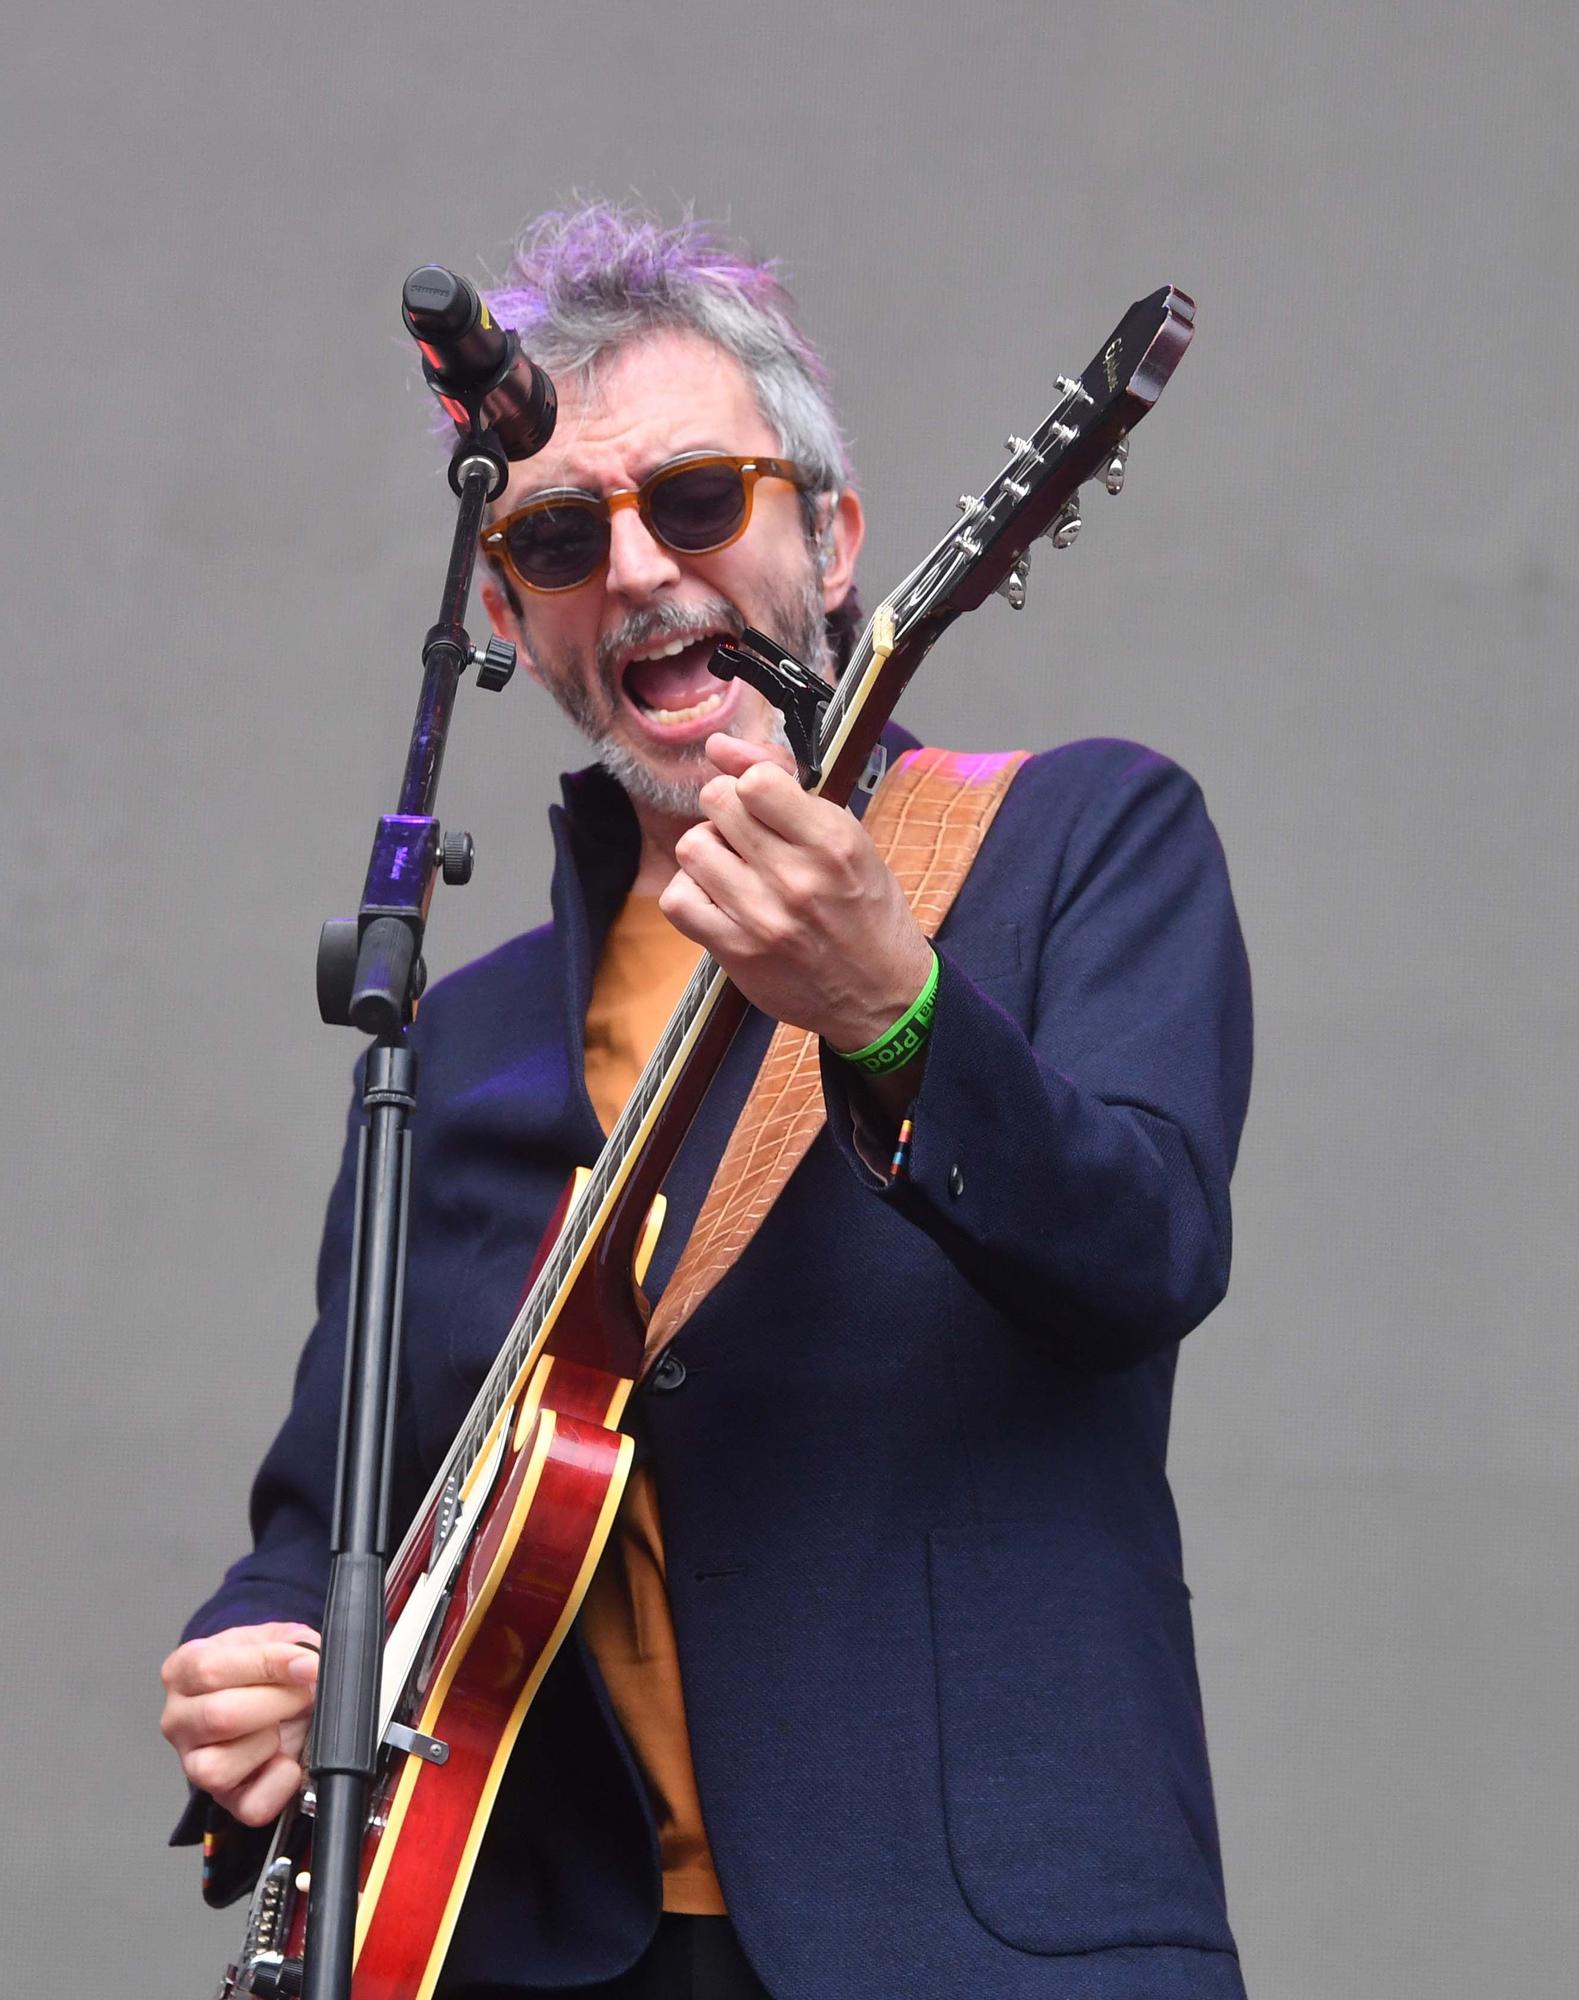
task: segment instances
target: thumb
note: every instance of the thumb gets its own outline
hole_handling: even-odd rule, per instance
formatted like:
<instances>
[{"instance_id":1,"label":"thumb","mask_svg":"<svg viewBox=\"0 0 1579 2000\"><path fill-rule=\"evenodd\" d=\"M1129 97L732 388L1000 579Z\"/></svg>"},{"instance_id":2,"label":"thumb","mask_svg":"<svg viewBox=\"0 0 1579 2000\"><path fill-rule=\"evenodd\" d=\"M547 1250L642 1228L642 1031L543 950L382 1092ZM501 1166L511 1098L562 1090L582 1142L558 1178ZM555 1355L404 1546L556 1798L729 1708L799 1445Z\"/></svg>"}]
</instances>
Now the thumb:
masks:
<instances>
[{"instance_id":1,"label":"thumb","mask_svg":"<svg viewBox=\"0 0 1579 2000\"><path fill-rule=\"evenodd\" d=\"M795 758L784 745L755 743L716 731L706 741L705 749L708 759L721 775L739 777L756 764L773 762L793 776L796 771Z\"/></svg>"}]
</instances>

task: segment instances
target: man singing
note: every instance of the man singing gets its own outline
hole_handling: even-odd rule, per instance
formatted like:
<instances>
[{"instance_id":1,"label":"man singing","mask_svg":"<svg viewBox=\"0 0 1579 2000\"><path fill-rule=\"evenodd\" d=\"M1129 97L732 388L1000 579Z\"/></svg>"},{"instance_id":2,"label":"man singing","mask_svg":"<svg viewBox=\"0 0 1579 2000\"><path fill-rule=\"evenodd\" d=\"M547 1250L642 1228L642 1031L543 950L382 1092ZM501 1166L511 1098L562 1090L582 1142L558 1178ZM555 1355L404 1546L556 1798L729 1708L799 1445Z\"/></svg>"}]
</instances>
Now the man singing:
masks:
<instances>
[{"instance_id":1,"label":"man singing","mask_svg":"<svg viewBox=\"0 0 1579 2000\"><path fill-rule=\"evenodd\" d=\"M753 625L833 679L849 654L862 515L823 372L772 269L727 251L708 230L596 206L536 224L489 306L557 382L561 417L547 449L515 467L484 531L489 616L595 746L554 815L553 921L435 986L412 1033L422 1059L395 1476L397 1527L416 1510L511 1322L528 1260L571 1169L594 1158L704 948L754 1006L666 1184L670 1212L645 1289L662 1294L777 1020L819 1036L827 1121L737 1263L696 1309L627 1411L639 1462L581 1616L526 1719L445 1962L440 1995L776 1996L797 2000L1243 2000L1222 1882L1177 1528L1164 1466L1177 1347L1223 1296L1230 1262L1228 1182L1248 1096L1248 974L1221 853L1194 782L1164 758L1127 742L1081 742L1029 759L1013 781L933 947L858 818L799 789L768 701L707 671L714 642ZM350 1148L329 1204L316 1326L253 1497L254 1540L166 1662L164 1729L197 1793L176 1837L271 1823L299 1786L328 1556L355 1162ZM905 1061L874 1083L849 1057L883 1039L925 992L933 998Z\"/></svg>"}]
</instances>

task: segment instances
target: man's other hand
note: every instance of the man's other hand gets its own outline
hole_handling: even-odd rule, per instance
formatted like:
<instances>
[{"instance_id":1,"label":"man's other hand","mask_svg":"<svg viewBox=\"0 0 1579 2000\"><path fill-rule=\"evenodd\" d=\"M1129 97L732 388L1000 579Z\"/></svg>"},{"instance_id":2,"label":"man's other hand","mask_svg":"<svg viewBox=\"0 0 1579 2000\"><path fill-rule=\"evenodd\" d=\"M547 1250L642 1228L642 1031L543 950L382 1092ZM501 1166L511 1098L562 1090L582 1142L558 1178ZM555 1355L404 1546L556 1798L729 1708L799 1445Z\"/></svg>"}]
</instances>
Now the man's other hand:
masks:
<instances>
[{"instance_id":1,"label":"man's other hand","mask_svg":"<svg viewBox=\"0 0 1579 2000\"><path fill-rule=\"evenodd\" d=\"M717 733L708 739L707 755L720 774L702 787L699 801L707 818L682 834L675 847L678 870L659 901L674 926L710 951L750 1001L770 1016L816 1032L838 1050L860 1049L884 1033L916 1000L931 969L931 950L895 878L852 813L802 791L781 752Z\"/></svg>"},{"instance_id":2,"label":"man's other hand","mask_svg":"<svg viewBox=\"0 0 1579 2000\"><path fill-rule=\"evenodd\" d=\"M243 1824L265 1826L283 1811L302 1782L302 1758L317 1683L319 1634L309 1626L292 1623L273 1623L232 1629L180 1645L164 1662L160 1673L166 1692L160 1730L179 1755L185 1776Z\"/></svg>"}]
</instances>

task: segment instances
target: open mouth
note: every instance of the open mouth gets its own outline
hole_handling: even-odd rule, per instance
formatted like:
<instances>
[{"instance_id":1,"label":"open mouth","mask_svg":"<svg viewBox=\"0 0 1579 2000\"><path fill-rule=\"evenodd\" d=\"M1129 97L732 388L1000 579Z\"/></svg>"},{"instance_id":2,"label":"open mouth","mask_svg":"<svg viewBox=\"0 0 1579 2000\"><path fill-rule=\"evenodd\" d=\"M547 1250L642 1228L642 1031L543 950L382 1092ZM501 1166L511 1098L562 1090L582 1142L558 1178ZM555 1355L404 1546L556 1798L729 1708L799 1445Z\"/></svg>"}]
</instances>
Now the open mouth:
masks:
<instances>
[{"instance_id":1,"label":"open mouth","mask_svg":"<svg viewBox=\"0 0 1579 2000\"><path fill-rule=\"evenodd\" d=\"M692 740L724 725L733 711L738 683L718 680L707 667L719 639L730 636L724 626L695 637L679 636L651 644L626 663L621 682L623 693L645 732L668 741Z\"/></svg>"}]
</instances>

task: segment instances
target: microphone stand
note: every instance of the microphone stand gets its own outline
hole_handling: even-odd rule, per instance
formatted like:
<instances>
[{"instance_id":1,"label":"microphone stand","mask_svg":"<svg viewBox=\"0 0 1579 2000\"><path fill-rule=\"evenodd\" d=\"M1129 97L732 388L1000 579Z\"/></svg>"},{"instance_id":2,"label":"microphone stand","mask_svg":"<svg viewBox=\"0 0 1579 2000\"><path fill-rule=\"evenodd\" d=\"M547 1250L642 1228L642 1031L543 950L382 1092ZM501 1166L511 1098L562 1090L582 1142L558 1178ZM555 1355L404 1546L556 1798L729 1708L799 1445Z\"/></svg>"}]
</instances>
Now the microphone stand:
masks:
<instances>
[{"instance_id":1,"label":"microphone stand","mask_svg":"<svg viewBox=\"0 0 1579 2000\"><path fill-rule=\"evenodd\" d=\"M350 1995L360 1868L368 1790L377 1766L391 1455L400 1336L409 1184L409 1121L415 1107L418 1063L407 1034L426 975L421 953L428 906L437 875L456 885L470 879L474 849L468 833L442 835L433 808L457 686L467 666L478 664L478 685L498 691L515 669L515 649L496 637L479 653L463 626L484 507L504 489L509 463L497 431L484 425L479 397L448 469L459 507L438 620L422 645L423 679L396 810L378 821L358 917L325 924L316 962L319 1004L324 1020L357 1028L374 1038L365 1061L346 1349L320 1678L306 1764L316 1801L301 1990L304 2000L345 2000ZM420 1751L438 1761L442 1745Z\"/></svg>"}]
</instances>

